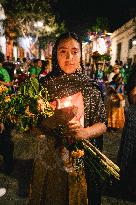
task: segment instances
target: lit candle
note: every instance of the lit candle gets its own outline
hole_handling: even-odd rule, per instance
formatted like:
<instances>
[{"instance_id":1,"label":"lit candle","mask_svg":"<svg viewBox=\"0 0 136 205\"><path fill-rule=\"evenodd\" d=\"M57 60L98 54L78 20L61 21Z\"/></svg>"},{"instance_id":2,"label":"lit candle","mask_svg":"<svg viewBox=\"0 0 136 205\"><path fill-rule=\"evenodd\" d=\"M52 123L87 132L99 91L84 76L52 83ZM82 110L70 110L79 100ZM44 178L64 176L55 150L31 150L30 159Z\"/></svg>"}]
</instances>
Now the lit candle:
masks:
<instances>
[{"instance_id":1,"label":"lit candle","mask_svg":"<svg viewBox=\"0 0 136 205\"><path fill-rule=\"evenodd\" d=\"M58 109L66 107L70 107L74 104L72 102L72 98L70 95L69 97L62 99L58 99L57 102L57 107Z\"/></svg>"},{"instance_id":2,"label":"lit candle","mask_svg":"<svg viewBox=\"0 0 136 205\"><path fill-rule=\"evenodd\" d=\"M72 97L68 97L70 98L66 98L68 99L63 102L63 107L68 107L72 106Z\"/></svg>"}]
</instances>

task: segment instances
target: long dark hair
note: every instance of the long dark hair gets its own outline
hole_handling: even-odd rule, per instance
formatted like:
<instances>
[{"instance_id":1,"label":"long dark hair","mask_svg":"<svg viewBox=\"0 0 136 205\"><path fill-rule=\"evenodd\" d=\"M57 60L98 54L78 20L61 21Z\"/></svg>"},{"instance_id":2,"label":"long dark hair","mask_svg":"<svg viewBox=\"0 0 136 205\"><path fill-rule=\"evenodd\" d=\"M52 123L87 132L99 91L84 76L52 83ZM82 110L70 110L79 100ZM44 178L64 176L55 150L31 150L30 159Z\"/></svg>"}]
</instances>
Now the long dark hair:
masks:
<instances>
[{"instance_id":1,"label":"long dark hair","mask_svg":"<svg viewBox=\"0 0 136 205\"><path fill-rule=\"evenodd\" d=\"M53 77L57 76L56 77L60 75L64 74L64 73L61 69L58 63L57 54L57 50L60 43L61 42L66 39L72 38L76 40L79 44L80 46L81 56L80 63L81 69L83 69L82 56L82 42L78 36L76 36L78 35L72 32L65 32L67 33L62 33L57 39L54 45L52 53L52 70L47 77L50 77L55 76Z\"/></svg>"}]
</instances>

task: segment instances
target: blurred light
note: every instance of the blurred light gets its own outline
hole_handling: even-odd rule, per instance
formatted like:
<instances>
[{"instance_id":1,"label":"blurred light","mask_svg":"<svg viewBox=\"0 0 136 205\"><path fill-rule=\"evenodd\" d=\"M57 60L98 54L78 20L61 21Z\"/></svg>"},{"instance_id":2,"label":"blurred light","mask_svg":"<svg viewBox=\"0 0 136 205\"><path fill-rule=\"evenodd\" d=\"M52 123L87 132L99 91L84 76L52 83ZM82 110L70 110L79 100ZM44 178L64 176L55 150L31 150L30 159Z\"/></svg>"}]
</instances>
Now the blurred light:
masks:
<instances>
[{"instance_id":1,"label":"blurred light","mask_svg":"<svg viewBox=\"0 0 136 205\"><path fill-rule=\"evenodd\" d=\"M52 28L50 26L46 25L45 27L46 31L50 33L51 31L52 33Z\"/></svg>"},{"instance_id":2,"label":"blurred light","mask_svg":"<svg viewBox=\"0 0 136 205\"><path fill-rule=\"evenodd\" d=\"M34 39L30 36L29 35L29 40L32 41Z\"/></svg>"},{"instance_id":3,"label":"blurred light","mask_svg":"<svg viewBox=\"0 0 136 205\"><path fill-rule=\"evenodd\" d=\"M88 42L82 42L82 44L83 46L88 44Z\"/></svg>"},{"instance_id":4,"label":"blurred light","mask_svg":"<svg viewBox=\"0 0 136 205\"><path fill-rule=\"evenodd\" d=\"M38 21L34 23L34 27L41 28L43 26L43 22L42 21Z\"/></svg>"},{"instance_id":5,"label":"blurred light","mask_svg":"<svg viewBox=\"0 0 136 205\"><path fill-rule=\"evenodd\" d=\"M0 21L3 20L7 19L6 18L4 10L1 4L0 5Z\"/></svg>"},{"instance_id":6,"label":"blurred light","mask_svg":"<svg viewBox=\"0 0 136 205\"><path fill-rule=\"evenodd\" d=\"M133 39L132 42L132 43L135 47L136 43L136 39Z\"/></svg>"},{"instance_id":7,"label":"blurred light","mask_svg":"<svg viewBox=\"0 0 136 205\"><path fill-rule=\"evenodd\" d=\"M102 54L106 53L107 50L105 40L104 39L100 37L101 38L98 38L93 41L93 45L92 52L94 52L98 51L98 53L102 55Z\"/></svg>"},{"instance_id":8,"label":"blurred light","mask_svg":"<svg viewBox=\"0 0 136 205\"><path fill-rule=\"evenodd\" d=\"M110 32L106 33L106 35L112 35L112 33L108 33Z\"/></svg>"}]
</instances>

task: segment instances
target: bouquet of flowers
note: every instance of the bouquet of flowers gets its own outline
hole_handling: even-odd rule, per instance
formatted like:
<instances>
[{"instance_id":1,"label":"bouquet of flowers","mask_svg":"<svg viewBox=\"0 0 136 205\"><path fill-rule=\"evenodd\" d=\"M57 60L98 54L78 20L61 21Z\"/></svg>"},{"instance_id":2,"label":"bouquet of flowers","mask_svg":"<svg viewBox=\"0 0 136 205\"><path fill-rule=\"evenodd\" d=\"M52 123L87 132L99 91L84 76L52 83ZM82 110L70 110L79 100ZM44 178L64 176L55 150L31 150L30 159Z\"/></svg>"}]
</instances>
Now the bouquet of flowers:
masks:
<instances>
[{"instance_id":1,"label":"bouquet of flowers","mask_svg":"<svg viewBox=\"0 0 136 205\"><path fill-rule=\"evenodd\" d=\"M45 117L46 118L52 115L53 114L53 110L49 103L49 97L47 89L43 87L40 88L39 84L38 79L34 78L26 78L24 82L23 82L18 86L16 91L15 93L11 93L10 89L3 85L0 85L0 122L3 123L11 123L17 126L17 128L21 131L26 131L33 125L37 125L41 117ZM42 101L42 112L38 107L38 103L41 99Z\"/></svg>"},{"instance_id":2,"label":"bouquet of flowers","mask_svg":"<svg viewBox=\"0 0 136 205\"><path fill-rule=\"evenodd\" d=\"M64 143L69 151L70 151L70 155L71 161L73 165L74 169L77 173L77 174L81 172L82 168L84 167L84 163L86 163L91 172L97 173L102 181L112 183L113 180L120 180L120 168L112 161L107 157L98 149L88 140L75 141L73 138L73 142L70 144L65 141Z\"/></svg>"}]
</instances>

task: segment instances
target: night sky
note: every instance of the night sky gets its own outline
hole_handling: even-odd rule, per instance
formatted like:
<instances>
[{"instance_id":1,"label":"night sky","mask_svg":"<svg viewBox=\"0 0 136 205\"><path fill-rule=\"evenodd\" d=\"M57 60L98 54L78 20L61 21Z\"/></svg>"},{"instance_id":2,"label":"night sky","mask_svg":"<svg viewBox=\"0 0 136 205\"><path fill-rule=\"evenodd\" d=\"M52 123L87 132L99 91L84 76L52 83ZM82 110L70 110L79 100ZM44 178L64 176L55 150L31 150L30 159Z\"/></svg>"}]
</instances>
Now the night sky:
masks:
<instances>
[{"instance_id":1,"label":"night sky","mask_svg":"<svg viewBox=\"0 0 136 205\"><path fill-rule=\"evenodd\" d=\"M72 30L80 32L89 25L93 24L95 21L96 17L104 17L108 18L109 26L109 32L112 32L118 28L130 19L135 15L136 17L136 0L126 0L128 1L122 0L116 0L112 1L104 0L76 0L59 0L59 2L57 5L56 9L59 11L61 20L64 20L69 30Z\"/></svg>"}]
</instances>

